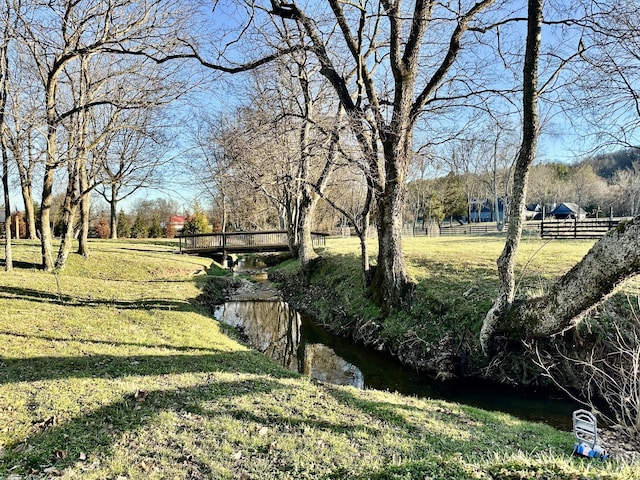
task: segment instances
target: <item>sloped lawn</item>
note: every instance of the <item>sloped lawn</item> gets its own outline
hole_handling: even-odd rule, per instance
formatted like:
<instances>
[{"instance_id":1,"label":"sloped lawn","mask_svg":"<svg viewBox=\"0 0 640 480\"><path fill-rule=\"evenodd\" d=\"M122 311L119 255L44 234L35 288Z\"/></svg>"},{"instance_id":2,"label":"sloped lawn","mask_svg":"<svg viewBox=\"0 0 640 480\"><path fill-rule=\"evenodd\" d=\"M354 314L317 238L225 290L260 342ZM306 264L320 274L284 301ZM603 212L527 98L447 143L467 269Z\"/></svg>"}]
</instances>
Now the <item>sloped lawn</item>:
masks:
<instances>
[{"instance_id":1,"label":"sloped lawn","mask_svg":"<svg viewBox=\"0 0 640 480\"><path fill-rule=\"evenodd\" d=\"M298 479L302 478L389 479L527 479L640 478L640 468L611 462L598 463L571 457L572 437L546 426L524 422L503 414L437 401L405 397L396 394L316 384L277 366L236 341L206 311L198 298L200 284L205 275L221 273L205 259L176 255L172 244L93 242L93 255L89 260L73 255L66 270L55 275L37 270L39 245L22 241L13 249L18 268L0 276L0 478L157 479Z\"/></svg>"}]
</instances>

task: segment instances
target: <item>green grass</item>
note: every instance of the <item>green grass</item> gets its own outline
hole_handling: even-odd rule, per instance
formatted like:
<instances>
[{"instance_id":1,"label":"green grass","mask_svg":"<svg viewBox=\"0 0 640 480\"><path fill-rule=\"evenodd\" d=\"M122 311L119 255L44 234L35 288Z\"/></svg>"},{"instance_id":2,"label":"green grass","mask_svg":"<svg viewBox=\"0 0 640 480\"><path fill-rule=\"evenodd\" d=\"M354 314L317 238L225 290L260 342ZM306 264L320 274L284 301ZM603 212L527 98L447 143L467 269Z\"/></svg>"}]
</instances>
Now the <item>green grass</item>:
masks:
<instances>
[{"instance_id":1,"label":"green grass","mask_svg":"<svg viewBox=\"0 0 640 480\"><path fill-rule=\"evenodd\" d=\"M386 318L383 322L383 334L392 337L400 336L409 329L416 330L420 338L429 340L440 335L437 329L456 332L460 337L464 331L478 333L483 318L498 293L498 282L496 261L504 245L504 236L467 237L431 237L409 237L404 239L403 246L407 268L417 287L409 309L399 315ZM587 240L543 240L534 235L525 235L520 246L516 264L517 296L536 296L544 293L550 283L566 272L584 256L595 242ZM360 295L362 284L359 272L359 245L356 239L330 238L322 254L329 259L315 279L330 288L337 286L340 296L346 297L341 304L352 305L355 316L375 318L379 313L374 307L361 305ZM617 298L619 302L627 295L640 295L640 280L636 279L625 284ZM376 242L370 242L372 264L376 259Z\"/></svg>"},{"instance_id":2,"label":"green grass","mask_svg":"<svg viewBox=\"0 0 640 480\"><path fill-rule=\"evenodd\" d=\"M524 479L639 478L639 467L611 462L597 463L570 457L572 436L543 425L527 423L506 415L438 401L405 397L396 394L316 384L279 367L224 334L225 329L206 313L199 296L206 274L221 273L205 259L175 255L171 244L92 242L93 256L87 260L72 254L67 268L56 276L33 268L40 254L36 243L20 242L13 251L18 267L12 273L0 272L0 401L0 478L157 479L241 478L252 479L348 478L353 479Z\"/></svg>"}]
</instances>

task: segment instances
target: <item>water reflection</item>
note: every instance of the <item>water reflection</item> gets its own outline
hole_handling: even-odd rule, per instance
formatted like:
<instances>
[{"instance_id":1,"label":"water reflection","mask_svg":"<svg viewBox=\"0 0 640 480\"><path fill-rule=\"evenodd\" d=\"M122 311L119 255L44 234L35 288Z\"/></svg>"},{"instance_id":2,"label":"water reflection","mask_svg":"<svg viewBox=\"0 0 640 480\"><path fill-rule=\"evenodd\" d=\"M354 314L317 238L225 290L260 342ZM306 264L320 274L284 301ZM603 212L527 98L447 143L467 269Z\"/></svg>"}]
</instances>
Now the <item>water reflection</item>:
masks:
<instances>
[{"instance_id":1,"label":"water reflection","mask_svg":"<svg viewBox=\"0 0 640 480\"><path fill-rule=\"evenodd\" d=\"M348 340L331 334L315 324L311 318L301 315L282 301L253 301L228 302L215 312L215 317L221 321L238 328L246 335L248 343L289 369L308 375L314 379L342 385L350 385L360 388L373 388L400 392L404 394L449 400L486 409L507 412L529 421L541 421L561 429L569 430L571 426L571 413L577 406L574 402L526 390L518 390L485 382L466 379L448 382L437 382L401 365L396 361L376 351L354 344Z\"/></svg>"},{"instance_id":2,"label":"water reflection","mask_svg":"<svg viewBox=\"0 0 640 480\"><path fill-rule=\"evenodd\" d=\"M228 302L215 311L215 317L225 323L241 330L251 345L283 366L308 376L313 379L341 385L349 385L361 388L365 387L364 376L359 368L340 357L328 346L318 343L307 342L303 333L303 320L300 314L281 301L243 301L239 302Z\"/></svg>"}]
</instances>

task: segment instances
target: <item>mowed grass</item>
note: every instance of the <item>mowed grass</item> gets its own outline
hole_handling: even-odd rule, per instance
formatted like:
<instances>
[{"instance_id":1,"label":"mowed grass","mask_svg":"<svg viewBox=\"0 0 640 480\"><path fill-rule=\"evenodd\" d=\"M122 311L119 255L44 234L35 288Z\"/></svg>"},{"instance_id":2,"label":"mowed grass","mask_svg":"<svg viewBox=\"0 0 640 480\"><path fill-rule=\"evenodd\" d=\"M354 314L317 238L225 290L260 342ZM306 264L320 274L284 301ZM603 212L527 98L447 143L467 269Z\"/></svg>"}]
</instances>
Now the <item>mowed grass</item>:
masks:
<instances>
[{"instance_id":1,"label":"mowed grass","mask_svg":"<svg viewBox=\"0 0 640 480\"><path fill-rule=\"evenodd\" d=\"M424 237L404 237L403 248L408 272L416 283L416 292L409 315L422 320L429 319L446 324L451 322L473 332L479 332L481 322L497 295L499 286L496 261L504 245L504 236L492 236ZM578 263L594 244L595 240L542 240L538 234L524 233L516 260L516 295L528 297L543 295L550 284ZM336 274L346 277L350 274L359 284L358 289L362 289L359 274L359 242L353 238L331 238L322 253L341 262ZM613 300L626 302L625 296L637 297L640 293L640 278L636 277L621 285L620 295ZM371 263L375 264L378 246L372 239L369 243ZM357 303L350 297L349 303Z\"/></svg>"},{"instance_id":2,"label":"mowed grass","mask_svg":"<svg viewBox=\"0 0 640 480\"><path fill-rule=\"evenodd\" d=\"M36 269L40 251L36 243L20 242L13 248L17 269L0 275L0 478L163 479L263 479L334 478L525 479L640 478L639 466L597 462L571 457L572 435L502 414L444 402L405 397L396 394L317 384L281 368L224 334L228 331L207 314L198 298L204 275L220 273L207 259L175 255L173 244L94 241L91 259L71 255L68 267L56 276ZM424 250L410 266L422 270L420 262L443 261L444 252L434 261L426 249L407 241L407 251Z\"/></svg>"}]
</instances>

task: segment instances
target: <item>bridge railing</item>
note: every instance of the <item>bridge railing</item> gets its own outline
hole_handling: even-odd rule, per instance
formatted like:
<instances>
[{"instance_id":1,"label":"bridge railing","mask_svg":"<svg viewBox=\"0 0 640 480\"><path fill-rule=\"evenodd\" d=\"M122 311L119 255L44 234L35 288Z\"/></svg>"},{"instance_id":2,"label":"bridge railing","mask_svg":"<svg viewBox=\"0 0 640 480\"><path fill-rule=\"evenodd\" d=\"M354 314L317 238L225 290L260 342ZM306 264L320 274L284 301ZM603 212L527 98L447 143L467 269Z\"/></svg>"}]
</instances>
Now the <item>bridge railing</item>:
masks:
<instances>
[{"instance_id":1,"label":"bridge railing","mask_svg":"<svg viewBox=\"0 0 640 480\"><path fill-rule=\"evenodd\" d=\"M255 232L233 232L217 233L187 234L179 236L180 251L216 251L223 252L237 250L249 251L253 248L257 249L264 249L268 247L278 247L282 248L288 246L288 239L286 231L257 231ZM313 246L324 246L326 237L329 235L315 232L312 235Z\"/></svg>"}]
</instances>

